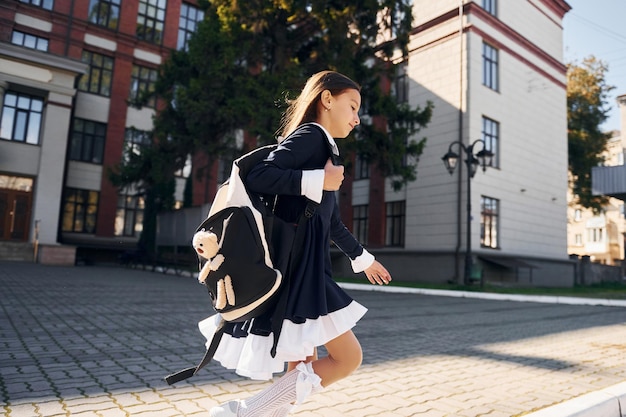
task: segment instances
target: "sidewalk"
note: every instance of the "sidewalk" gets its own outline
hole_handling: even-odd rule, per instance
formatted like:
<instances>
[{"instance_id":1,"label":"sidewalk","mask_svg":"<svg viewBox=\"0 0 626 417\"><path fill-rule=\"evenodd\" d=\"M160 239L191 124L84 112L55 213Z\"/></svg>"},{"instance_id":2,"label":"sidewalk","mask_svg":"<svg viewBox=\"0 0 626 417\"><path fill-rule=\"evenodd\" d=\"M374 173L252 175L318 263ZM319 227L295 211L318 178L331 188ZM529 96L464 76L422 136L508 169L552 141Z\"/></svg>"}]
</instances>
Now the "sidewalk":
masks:
<instances>
[{"instance_id":1,"label":"sidewalk","mask_svg":"<svg viewBox=\"0 0 626 417\"><path fill-rule=\"evenodd\" d=\"M292 415L318 417L413 416L441 417L520 416L544 410L544 417L553 405L568 404L573 397L585 398L598 392L608 395L626 380L626 307L619 305L564 304L564 300L486 299L469 298L468 294L425 293L389 288L390 292L363 291L361 286L347 290L370 311L355 329L364 350L364 365L353 375L310 399ZM0 262L0 392L1 398L0 417L45 416L206 416L212 405L235 398L247 397L268 384L244 379L212 363L200 375L169 388L161 378L168 373L194 364L204 353L204 341L197 328L197 322L212 313L205 290L192 279L130 269L95 267L49 267L33 264Z\"/></svg>"}]
</instances>

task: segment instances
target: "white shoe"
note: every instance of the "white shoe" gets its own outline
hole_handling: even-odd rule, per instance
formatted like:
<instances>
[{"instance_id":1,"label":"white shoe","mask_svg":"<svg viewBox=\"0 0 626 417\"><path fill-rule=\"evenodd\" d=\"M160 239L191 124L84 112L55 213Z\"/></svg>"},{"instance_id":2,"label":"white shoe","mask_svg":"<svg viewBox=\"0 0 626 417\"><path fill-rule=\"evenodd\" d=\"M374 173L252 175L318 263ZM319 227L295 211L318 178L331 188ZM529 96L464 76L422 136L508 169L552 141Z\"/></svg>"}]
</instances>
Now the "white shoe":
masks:
<instances>
[{"instance_id":1,"label":"white shoe","mask_svg":"<svg viewBox=\"0 0 626 417\"><path fill-rule=\"evenodd\" d=\"M240 404L239 400L235 400L222 404L221 404L210 409L209 414L210 417L237 417Z\"/></svg>"}]
</instances>

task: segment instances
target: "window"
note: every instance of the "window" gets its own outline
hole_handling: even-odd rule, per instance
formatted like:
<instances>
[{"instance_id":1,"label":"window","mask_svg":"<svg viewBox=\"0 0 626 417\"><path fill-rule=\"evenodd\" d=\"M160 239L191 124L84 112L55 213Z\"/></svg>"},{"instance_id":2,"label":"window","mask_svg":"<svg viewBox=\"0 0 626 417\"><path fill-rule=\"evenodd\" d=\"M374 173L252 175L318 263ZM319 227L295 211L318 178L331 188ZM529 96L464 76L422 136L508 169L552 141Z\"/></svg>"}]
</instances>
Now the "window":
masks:
<instances>
[{"instance_id":1,"label":"window","mask_svg":"<svg viewBox=\"0 0 626 417\"><path fill-rule=\"evenodd\" d=\"M587 230L588 236L587 242L598 243L603 243L604 241L604 228L590 228Z\"/></svg>"},{"instance_id":2,"label":"window","mask_svg":"<svg viewBox=\"0 0 626 417\"><path fill-rule=\"evenodd\" d=\"M175 171L174 175L177 177L183 178L187 178L191 175L192 167L192 159L191 155L189 155L188 154L183 167Z\"/></svg>"},{"instance_id":3,"label":"window","mask_svg":"<svg viewBox=\"0 0 626 417\"><path fill-rule=\"evenodd\" d=\"M120 8L121 0L90 0L88 20L93 23L110 29L117 30L119 26Z\"/></svg>"},{"instance_id":4,"label":"window","mask_svg":"<svg viewBox=\"0 0 626 417\"><path fill-rule=\"evenodd\" d=\"M574 213L574 219L575 221L579 221L582 220L582 213L581 209L576 209Z\"/></svg>"},{"instance_id":5,"label":"window","mask_svg":"<svg viewBox=\"0 0 626 417\"><path fill-rule=\"evenodd\" d=\"M499 90L498 79L498 50L486 43L483 43L483 84L491 89L497 91Z\"/></svg>"},{"instance_id":6,"label":"window","mask_svg":"<svg viewBox=\"0 0 626 417\"><path fill-rule=\"evenodd\" d=\"M357 154L355 158L354 175L355 180L366 179L370 177L369 163L364 158Z\"/></svg>"},{"instance_id":7,"label":"window","mask_svg":"<svg viewBox=\"0 0 626 417\"><path fill-rule=\"evenodd\" d=\"M499 200L489 197L481 196L481 246L489 248L498 248L499 244L498 239Z\"/></svg>"},{"instance_id":8,"label":"window","mask_svg":"<svg viewBox=\"0 0 626 417\"><path fill-rule=\"evenodd\" d=\"M48 46L49 42L48 39L41 37L18 31L14 30L12 33L11 43L21 46L42 51L48 51Z\"/></svg>"},{"instance_id":9,"label":"window","mask_svg":"<svg viewBox=\"0 0 626 417\"><path fill-rule=\"evenodd\" d=\"M29 4L35 6L41 7L48 10L52 10L53 8L53 0L19 0L23 3Z\"/></svg>"},{"instance_id":10,"label":"window","mask_svg":"<svg viewBox=\"0 0 626 417\"><path fill-rule=\"evenodd\" d=\"M497 0L482 0L482 8L490 14L494 16L497 16Z\"/></svg>"},{"instance_id":11,"label":"window","mask_svg":"<svg viewBox=\"0 0 626 417\"><path fill-rule=\"evenodd\" d=\"M82 56L82 61L90 65L86 74L81 77L78 88L82 91L109 97L111 93L112 76L113 66L113 59L109 57L88 51L83 51Z\"/></svg>"},{"instance_id":12,"label":"window","mask_svg":"<svg viewBox=\"0 0 626 417\"><path fill-rule=\"evenodd\" d=\"M39 144L39 140L42 118L44 100L42 98L9 91L5 94L0 123L0 138L10 140L32 144Z\"/></svg>"},{"instance_id":13,"label":"window","mask_svg":"<svg viewBox=\"0 0 626 417\"><path fill-rule=\"evenodd\" d=\"M62 232L90 233L94 233L96 225L97 209L99 197L99 193L95 191L67 188L64 194L63 209Z\"/></svg>"},{"instance_id":14,"label":"window","mask_svg":"<svg viewBox=\"0 0 626 417\"><path fill-rule=\"evenodd\" d=\"M396 99L398 103L408 103L408 96L409 86L407 73L408 63L405 61L400 64L397 67L396 77L394 85Z\"/></svg>"},{"instance_id":15,"label":"window","mask_svg":"<svg viewBox=\"0 0 626 417\"><path fill-rule=\"evenodd\" d=\"M499 123L493 120L483 116L482 123L482 139L485 143L485 148L493 153L492 163L491 166L494 167L499 167Z\"/></svg>"},{"instance_id":16,"label":"window","mask_svg":"<svg viewBox=\"0 0 626 417\"><path fill-rule=\"evenodd\" d=\"M106 126L105 124L77 118L74 119L70 147L70 159L90 163L101 164L103 160L104 147L106 132Z\"/></svg>"},{"instance_id":17,"label":"window","mask_svg":"<svg viewBox=\"0 0 626 417\"><path fill-rule=\"evenodd\" d=\"M138 39L161 45L163 36L165 14L166 10L166 0L140 0L139 5L137 21L137 29L136 33Z\"/></svg>"},{"instance_id":18,"label":"window","mask_svg":"<svg viewBox=\"0 0 626 417\"><path fill-rule=\"evenodd\" d=\"M117 208L115 222L115 236L125 236L138 237L142 231L143 225L144 199L142 196L134 195L119 195L118 198Z\"/></svg>"},{"instance_id":19,"label":"window","mask_svg":"<svg viewBox=\"0 0 626 417\"><path fill-rule=\"evenodd\" d=\"M406 205L406 201L399 201L397 202L391 202L386 204L386 231L385 242L386 246L404 247L405 243L405 233Z\"/></svg>"},{"instance_id":20,"label":"window","mask_svg":"<svg viewBox=\"0 0 626 417\"><path fill-rule=\"evenodd\" d=\"M582 234L576 234L575 237L575 245L578 246L582 246L583 244L582 238Z\"/></svg>"},{"instance_id":21,"label":"window","mask_svg":"<svg viewBox=\"0 0 626 417\"><path fill-rule=\"evenodd\" d=\"M353 207L353 233L357 240L363 244L363 245L367 245L368 229L368 205L358 205Z\"/></svg>"},{"instance_id":22,"label":"window","mask_svg":"<svg viewBox=\"0 0 626 417\"><path fill-rule=\"evenodd\" d=\"M125 132L124 157L127 162L130 158L130 155L140 155L143 147L148 146L152 144L150 133L151 132L139 130L134 128L127 128Z\"/></svg>"},{"instance_id":23,"label":"window","mask_svg":"<svg viewBox=\"0 0 626 417\"><path fill-rule=\"evenodd\" d=\"M157 70L141 66L133 65L131 77L130 100L136 103L147 93L151 93L154 91L157 78ZM150 96L145 103L146 107L155 108L156 104L156 97Z\"/></svg>"},{"instance_id":24,"label":"window","mask_svg":"<svg viewBox=\"0 0 626 417\"><path fill-rule=\"evenodd\" d=\"M179 23L177 46L177 50L187 50L189 39L196 30L198 22L202 21L204 18L204 12L196 7L185 3L181 4L181 13Z\"/></svg>"}]
</instances>

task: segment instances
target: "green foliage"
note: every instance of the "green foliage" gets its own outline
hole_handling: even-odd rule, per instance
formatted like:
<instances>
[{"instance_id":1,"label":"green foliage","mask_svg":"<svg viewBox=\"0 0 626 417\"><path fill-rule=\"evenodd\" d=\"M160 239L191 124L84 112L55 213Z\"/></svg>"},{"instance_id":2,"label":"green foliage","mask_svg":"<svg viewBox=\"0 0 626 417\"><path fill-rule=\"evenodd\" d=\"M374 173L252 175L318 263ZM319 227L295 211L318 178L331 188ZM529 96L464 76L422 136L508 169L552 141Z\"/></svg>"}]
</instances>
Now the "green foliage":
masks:
<instances>
[{"instance_id":1,"label":"green foliage","mask_svg":"<svg viewBox=\"0 0 626 417\"><path fill-rule=\"evenodd\" d=\"M607 139L611 136L601 131L600 126L607 118L608 111L607 104L607 95L614 87L606 85L605 75L608 69L604 63L591 56L583 60L582 64L574 63L568 64L567 75L568 136L568 144L569 168L571 176L573 194L578 197L576 203L591 209L597 214L607 202L606 196L593 196L591 190L591 169L603 161L602 154L606 149Z\"/></svg>"},{"instance_id":2,"label":"green foliage","mask_svg":"<svg viewBox=\"0 0 626 417\"><path fill-rule=\"evenodd\" d=\"M237 148L235 133L243 129L255 136L260 144L274 142L285 100L297 96L308 77L318 71L328 69L342 72L362 85L362 112L365 116L356 132L359 140L349 142L344 149L356 152L394 180L394 186L399 187L416 178L417 162L425 144L425 138L416 143L408 140L430 121L432 106L411 108L380 90L381 79L395 80L396 63L405 57L412 23L411 2L407 0L249 0L243 1L221 0L203 0L198 3L205 11L205 18L189 41L188 50L174 51L161 67L155 93L160 100L161 106L154 122L154 139L153 150L127 160L115 169L115 184L122 186L141 181L148 188L167 181L176 169L181 169L188 154L204 153L208 156L208 167L221 156L235 156L246 150ZM165 170L157 174L150 171L161 164Z\"/></svg>"}]
</instances>

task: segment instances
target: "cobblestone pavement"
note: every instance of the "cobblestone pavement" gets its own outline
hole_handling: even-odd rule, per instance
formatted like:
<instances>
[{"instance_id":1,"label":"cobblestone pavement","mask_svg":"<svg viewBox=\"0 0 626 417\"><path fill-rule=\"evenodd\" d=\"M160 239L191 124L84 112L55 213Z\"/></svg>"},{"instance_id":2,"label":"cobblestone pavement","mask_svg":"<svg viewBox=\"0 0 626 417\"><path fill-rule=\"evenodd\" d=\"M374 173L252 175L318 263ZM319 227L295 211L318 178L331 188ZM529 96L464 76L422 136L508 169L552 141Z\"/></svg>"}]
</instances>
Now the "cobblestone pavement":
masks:
<instances>
[{"instance_id":1,"label":"cobblestone pavement","mask_svg":"<svg viewBox=\"0 0 626 417\"><path fill-rule=\"evenodd\" d=\"M54 416L116 417L121 416L206 416L212 405L238 397L247 397L268 384L244 379L212 363L200 375L169 388L163 380L164 375L196 363L204 353L204 342L196 323L211 313L206 293L194 279L113 267L54 267L23 263L0 262L0 415L5 417ZM371 309L355 329L364 350L364 364L355 374L307 400L293 415L328 417L405 416L439 417L518 416L626 380L626 307L562 305L349 290L356 299Z\"/></svg>"}]
</instances>

